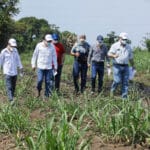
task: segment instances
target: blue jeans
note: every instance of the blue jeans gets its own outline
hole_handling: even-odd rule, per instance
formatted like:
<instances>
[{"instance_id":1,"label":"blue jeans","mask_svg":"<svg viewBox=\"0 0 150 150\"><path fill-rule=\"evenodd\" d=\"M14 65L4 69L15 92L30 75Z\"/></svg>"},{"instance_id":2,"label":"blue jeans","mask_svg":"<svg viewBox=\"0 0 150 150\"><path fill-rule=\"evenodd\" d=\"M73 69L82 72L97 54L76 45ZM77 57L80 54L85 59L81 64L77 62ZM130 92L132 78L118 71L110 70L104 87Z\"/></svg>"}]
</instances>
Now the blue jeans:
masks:
<instances>
[{"instance_id":1,"label":"blue jeans","mask_svg":"<svg viewBox=\"0 0 150 150\"><path fill-rule=\"evenodd\" d=\"M17 75L15 76L5 75L5 77L6 89L9 101L12 101L14 96L15 88L16 87Z\"/></svg>"},{"instance_id":2,"label":"blue jeans","mask_svg":"<svg viewBox=\"0 0 150 150\"><path fill-rule=\"evenodd\" d=\"M81 92L83 92L86 86L87 73L87 69L88 69L87 63L79 63L79 62L75 60L73 66L73 79L76 92L80 91L79 90L79 86L78 83L79 79L79 75L81 75L81 89L80 87Z\"/></svg>"},{"instance_id":3,"label":"blue jeans","mask_svg":"<svg viewBox=\"0 0 150 150\"><path fill-rule=\"evenodd\" d=\"M122 85L122 91L121 89L122 93L121 91L122 94L122 98L126 98L128 93L128 89L129 75L129 69L128 65L122 66L123 65L118 65L114 64L113 67L113 72L114 80L111 87L111 92L114 92L119 84L121 83Z\"/></svg>"},{"instance_id":4,"label":"blue jeans","mask_svg":"<svg viewBox=\"0 0 150 150\"><path fill-rule=\"evenodd\" d=\"M98 74L98 92L101 92L103 84L104 69L104 62L96 63L97 62L92 62L91 76L92 84L91 82L92 88L93 93L95 90L96 75Z\"/></svg>"},{"instance_id":5,"label":"blue jeans","mask_svg":"<svg viewBox=\"0 0 150 150\"><path fill-rule=\"evenodd\" d=\"M48 97L49 97L50 94L51 96L52 90L52 86L53 78L53 74L52 69L39 69L38 67L37 74L37 79L38 77L37 81L38 79L37 84L37 89L39 93L40 93L42 89L42 85L44 78L45 80L45 96Z\"/></svg>"},{"instance_id":6,"label":"blue jeans","mask_svg":"<svg viewBox=\"0 0 150 150\"><path fill-rule=\"evenodd\" d=\"M62 70L63 65L58 65L57 74L55 77L55 87L56 91L59 91L60 85L61 76Z\"/></svg>"}]
</instances>

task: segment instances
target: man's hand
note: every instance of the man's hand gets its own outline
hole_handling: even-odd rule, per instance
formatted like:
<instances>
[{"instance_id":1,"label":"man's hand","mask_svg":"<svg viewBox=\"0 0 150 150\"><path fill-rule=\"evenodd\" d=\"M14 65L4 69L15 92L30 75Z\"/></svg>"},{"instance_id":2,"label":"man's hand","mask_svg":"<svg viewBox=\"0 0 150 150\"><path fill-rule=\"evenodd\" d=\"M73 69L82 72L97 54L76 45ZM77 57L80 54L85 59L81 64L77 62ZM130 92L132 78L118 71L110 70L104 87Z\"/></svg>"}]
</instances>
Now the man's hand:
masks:
<instances>
[{"instance_id":1,"label":"man's hand","mask_svg":"<svg viewBox=\"0 0 150 150\"><path fill-rule=\"evenodd\" d=\"M32 67L32 70L35 71L36 69L36 67Z\"/></svg>"},{"instance_id":2,"label":"man's hand","mask_svg":"<svg viewBox=\"0 0 150 150\"><path fill-rule=\"evenodd\" d=\"M88 62L88 67L90 67L91 66Z\"/></svg>"},{"instance_id":3,"label":"man's hand","mask_svg":"<svg viewBox=\"0 0 150 150\"><path fill-rule=\"evenodd\" d=\"M106 66L109 68L110 66L110 64L108 62Z\"/></svg>"},{"instance_id":4,"label":"man's hand","mask_svg":"<svg viewBox=\"0 0 150 150\"><path fill-rule=\"evenodd\" d=\"M76 57L79 57L80 55L79 51L78 53L77 51L75 54Z\"/></svg>"},{"instance_id":5,"label":"man's hand","mask_svg":"<svg viewBox=\"0 0 150 150\"><path fill-rule=\"evenodd\" d=\"M113 54L113 58L116 58L120 56L117 54Z\"/></svg>"}]
</instances>

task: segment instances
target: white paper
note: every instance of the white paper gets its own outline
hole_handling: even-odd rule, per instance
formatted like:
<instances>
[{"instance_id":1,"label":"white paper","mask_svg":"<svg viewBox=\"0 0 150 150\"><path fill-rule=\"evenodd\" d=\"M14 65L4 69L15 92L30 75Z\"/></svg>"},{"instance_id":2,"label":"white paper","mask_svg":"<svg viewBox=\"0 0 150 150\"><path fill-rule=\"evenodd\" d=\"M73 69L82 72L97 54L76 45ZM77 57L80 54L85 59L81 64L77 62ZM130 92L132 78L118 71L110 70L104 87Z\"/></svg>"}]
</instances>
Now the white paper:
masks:
<instances>
[{"instance_id":1,"label":"white paper","mask_svg":"<svg viewBox=\"0 0 150 150\"><path fill-rule=\"evenodd\" d=\"M107 75L110 76L112 71L110 67L107 67Z\"/></svg>"},{"instance_id":2,"label":"white paper","mask_svg":"<svg viewBox=\"0 0 150 150\"><path fill-rule=\"evenodd\" d=\"M136 71L133 67L129 67L129 80L133 80L134 77L136 73Z\"/></svg>"}]
</instances>

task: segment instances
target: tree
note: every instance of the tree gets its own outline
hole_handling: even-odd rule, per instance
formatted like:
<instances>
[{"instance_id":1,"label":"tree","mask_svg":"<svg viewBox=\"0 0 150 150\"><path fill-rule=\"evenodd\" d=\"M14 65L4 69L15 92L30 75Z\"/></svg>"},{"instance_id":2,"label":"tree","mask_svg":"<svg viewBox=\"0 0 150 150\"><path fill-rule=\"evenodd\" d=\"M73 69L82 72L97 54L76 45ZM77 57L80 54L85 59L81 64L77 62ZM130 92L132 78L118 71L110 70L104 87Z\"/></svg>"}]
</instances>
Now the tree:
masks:
<instances>
[{"instance_id":1,"label":"tree","mask_svg":"<svg viewBox=\"0 0 150 150\"><path fill-rule=\"evenodd\" d=\"M39 19L35 17L27 17L23 18L19 19L21 20L16 21L15 26L15 31L13 35L19 41L18 45L18 49L22 50L20 51L29 50L33 50L37 42L41 40L45 34L50 33L50 34L55 32L59 33L58 29L54 28L51 27L53 26L49 24L47 20L43 19Z\"/></svg>"},{"instance_id":2,"label":"tree","mask_svg":"<svg viewBox=\"0 0 150 150\"><path fill-rule=\"evenodd\" d=\"M70 51L72 47L77 40L77 35L74 33L72 33L68 31L65 31L61 33L61 40L65 48L67 53L70 53Z\"/></svg>"},{"instance_id":3,"label":"tree","mask_svg":"<svg viewBox=\"0 0 150 150\"><path fill-rule=\"evenodd\" d=\"M13 27L14 29L15 21L11 18L15 15L19 13L19 9L18 9L17 5L19 2L19 0L1 0L0 3L0 41L1 45L0 43L0 48L4 48L2 47L6 46L8 38L10 37L13 32Z\"/></svg>"},{"instance_id":4,"label":"tree","mask_svg":"<svg viewBox=\"0 0 150 150\"><path fill-rule=\"evenodd\" d=\"M116 36L114 31L112 31L106 35L108 36L104 38L104 42L105 42L108 48L109 49L113 43L117 41L118 40L118 36Z\"/></svg>"},{"instance_id":5,"label":"tree","mask_svg":"<svg viewBox=\"0 0 150 150\"><path fill-rule=\"evenodd\" d=\"M147 32L146 37L142 38L144 39L143 42L143 46L147 48L146 49L150 52L150 33L148 33Z\"/></svg>"}]
</instances>

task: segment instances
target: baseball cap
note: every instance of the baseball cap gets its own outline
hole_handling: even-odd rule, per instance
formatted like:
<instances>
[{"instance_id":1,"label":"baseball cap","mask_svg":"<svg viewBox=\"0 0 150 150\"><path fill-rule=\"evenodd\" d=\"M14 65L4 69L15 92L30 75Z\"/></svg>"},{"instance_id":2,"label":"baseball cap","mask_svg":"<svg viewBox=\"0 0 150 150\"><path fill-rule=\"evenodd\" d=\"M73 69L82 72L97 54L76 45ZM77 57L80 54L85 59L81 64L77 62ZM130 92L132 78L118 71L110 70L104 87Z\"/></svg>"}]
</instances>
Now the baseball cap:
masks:
<instances>
[{"instance_id":1,"label":"baseball cap","mask_svg":"<svg viewBox=\"0 0 150 150\"><path fill-rule=\"evenodd\" d=\"M9 45L13 47L17 47L17 43L15 39L11 38L11 40L10 38L8 42L9 44Z\"/></svg>"},{"instance_id":2,"label":"baseball cap","mask_svg":"<svg viewBox=\"0 0 150 150\"><path fill-rule=\"evenodd\" d=\"M45 36L45 40L48 41L52 41L53 39L51 34L46 34Z\"/></svg>"},{"instance_id":3,"label":"baseball cap","mask_svg":"<svg viewBox=\"0 0 150 150\"><path fill-rule=\"evenodd\" d=\"M98 35L97 37L97 41L100 43L104 42L103 41L103 36L102 35Z\"/></svg>"},{"instance_id":4,"label":"baseball cap","mask_svg":"<svg viewBox=\"0 0 150 150\"><path fill-rule=\"evenodd\" d=\"M53 34L52 35L53 40L59 40L59 35L55 33Z\"/></svg>"},{"instance_id":5,"label":"baseball cap","mask_svg":"<svg viewBox=\"0 0 150 150\"><path fill-rule=\"evenodd\" d=\"M128 34L125 32L121 32L119 35L120 38L124 39L128 39Z\"/></svg>"}]
</instances>

